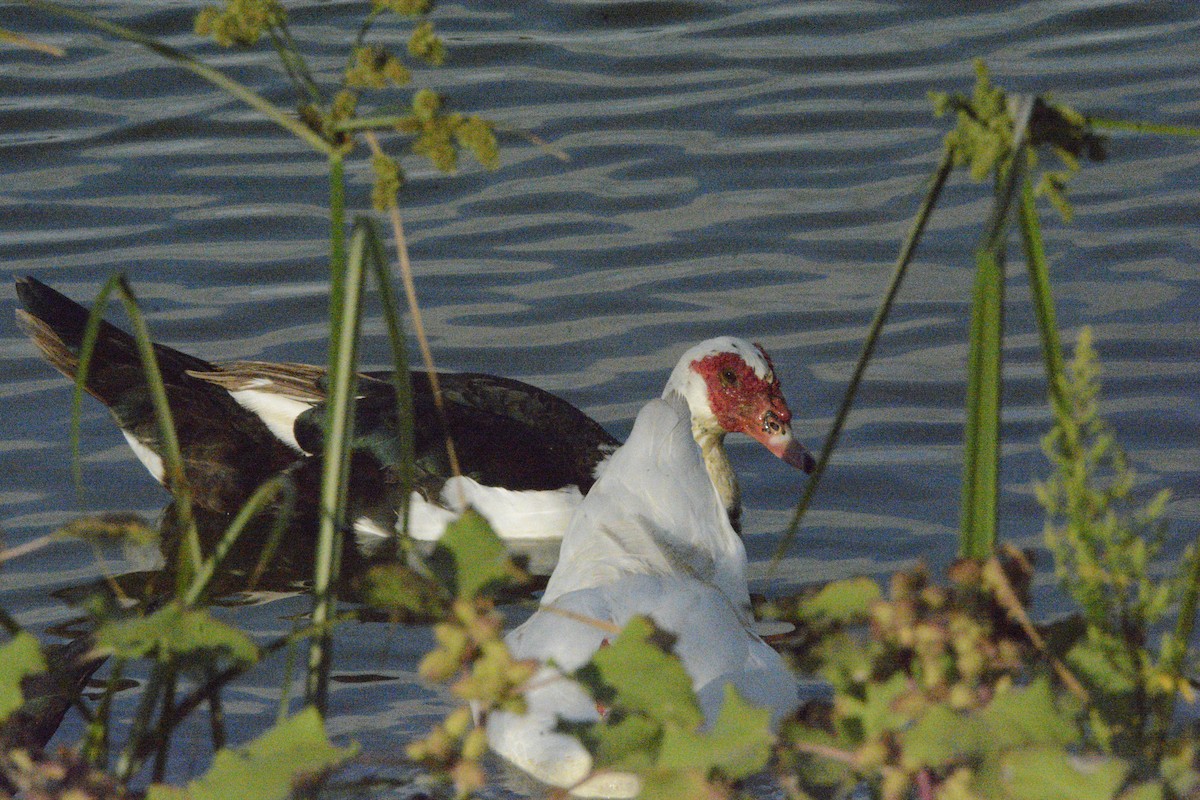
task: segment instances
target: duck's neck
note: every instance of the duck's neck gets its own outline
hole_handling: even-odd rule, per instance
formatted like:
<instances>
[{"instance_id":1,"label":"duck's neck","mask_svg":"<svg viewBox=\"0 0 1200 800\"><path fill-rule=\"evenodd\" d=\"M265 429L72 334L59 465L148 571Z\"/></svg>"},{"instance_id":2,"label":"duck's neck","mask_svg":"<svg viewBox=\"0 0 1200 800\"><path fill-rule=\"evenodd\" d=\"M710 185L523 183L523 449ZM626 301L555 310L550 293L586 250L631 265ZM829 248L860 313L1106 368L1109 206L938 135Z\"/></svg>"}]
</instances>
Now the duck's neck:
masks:
<instances>
[{"instance_id":1,"label":"duck's neck","mask_svg":"<svg viewBox=\"0 0 1200 800\"><path fill-rule=\"evenodd\" d=\"M741 509L740 488L723 444L725 435L723 430L704 429L694 425L693 433L700 447L703 459L711 480L728 515L733 528L740 533L740 515Z\"/></svg>"}]
</instances>

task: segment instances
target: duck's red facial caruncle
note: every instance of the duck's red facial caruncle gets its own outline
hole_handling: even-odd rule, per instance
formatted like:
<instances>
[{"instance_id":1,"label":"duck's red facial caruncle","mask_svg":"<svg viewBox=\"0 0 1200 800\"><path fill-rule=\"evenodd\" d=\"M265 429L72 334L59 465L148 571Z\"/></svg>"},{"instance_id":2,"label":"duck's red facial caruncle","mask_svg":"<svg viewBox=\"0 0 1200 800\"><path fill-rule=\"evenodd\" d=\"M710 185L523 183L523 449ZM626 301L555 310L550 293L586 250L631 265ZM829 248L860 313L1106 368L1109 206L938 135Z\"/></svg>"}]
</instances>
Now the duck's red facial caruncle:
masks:
<instances>
[{"instance_id":1,"label":"duck's red facial caruncle","mask_svg":"<svg viewBox=\"0 0 1200 800\"><path fill-rule=\"evenodd\" d=\"M791 415L769 357L761 347L756 345L767 367L765 376L759 375L738 353L728 352L714 353L692 362L691 368L705 380L710 405L718 423L724 431L744 433L762 443L768 450L787 463L810 473L816 464L812 456L793 436L790 425Z\"/></svg>"}]
</instances>

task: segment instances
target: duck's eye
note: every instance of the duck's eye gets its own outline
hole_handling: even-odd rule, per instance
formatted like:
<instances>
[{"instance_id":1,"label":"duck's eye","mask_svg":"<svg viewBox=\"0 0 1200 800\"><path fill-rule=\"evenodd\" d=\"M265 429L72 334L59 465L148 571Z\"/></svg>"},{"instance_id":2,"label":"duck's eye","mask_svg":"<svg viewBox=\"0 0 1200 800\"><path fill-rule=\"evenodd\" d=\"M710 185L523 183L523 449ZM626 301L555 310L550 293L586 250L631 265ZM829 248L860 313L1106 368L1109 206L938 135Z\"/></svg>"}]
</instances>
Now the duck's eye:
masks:
<instances>
[{"instance_id":1,"label":"duck's eye","mask_svg":"<svg viewBox=\"0 0 1200 800\"><path fill-rule=\"evenodd\" d=\"M720 379L723 385L729 387L735 386L738 382L738 375L733 369L725 369L720 374Z\"/></svg>"}]
</instances>

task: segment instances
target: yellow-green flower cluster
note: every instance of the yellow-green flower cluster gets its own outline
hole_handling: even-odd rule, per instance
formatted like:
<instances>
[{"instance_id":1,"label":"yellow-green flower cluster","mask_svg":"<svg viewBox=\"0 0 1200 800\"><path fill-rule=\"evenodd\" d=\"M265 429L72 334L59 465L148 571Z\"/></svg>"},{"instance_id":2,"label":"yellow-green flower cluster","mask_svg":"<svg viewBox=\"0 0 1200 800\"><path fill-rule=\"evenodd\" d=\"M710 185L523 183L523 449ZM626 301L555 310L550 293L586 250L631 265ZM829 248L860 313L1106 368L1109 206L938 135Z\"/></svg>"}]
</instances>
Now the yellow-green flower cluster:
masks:
<instances>
[{"instance_id":1,"label":"yellow-green flower cluster","mask_svg":"<svg viewBox=\"0 0 1200 800\"><path fill-rule=\"evenodd\" d=\"M432 0L372 0L373 10L378 11L391 11L402 15L411 16L425 14L432 10L434 4Z\"/></svg>"},{"instance_id":2,"label":"yellow-green flower cluster","mask_svg":"<svg viewBox=\"0 0 1200 800\"><path fill-rule=\"evenodd\" d=\"M441 97L431 90L422 90L414 96L411 114L396 127L401 132L415 134L417 138L413 145L413 151L430 159L439 170L446 172L453 171L457 165L457 152L455 144L469 150L482 165L489 169L495 169L499 163L498 148L493 131L487 122L477 117L458 114L441 114Z\"/></svg>"},{"instance_id":3,"label":"yellow-green flower cluster","mask_svg":"<svg viewBox=\"0 0 1200 800\"><path fill-rule=\"evenodd\" d=\"M435 626L434 631L438 646L423 659L419 667L420 676L433 681L447 681L458 678L449 688L456 697L477 703L481 715L495 709L524 714L525 704L521 688L535 672L536 662L514 661L501 638L502 618L487 604L461 599L454 602L450 619ZM488 748L484 729L473 725L471 711L464 707L455 710L424 739L410 744L406 750L407 756L430 770L449 776L461 798L482 787L485 780L480 761Z\"/></svg>"},{"instance_id":4,"label":"yellow-green flower cluster","mask_svg":"<svg viewBox=\"0 0 1200 800\"><path fill-rule=\"evenodd\" d=\"M196 34L203 37L212 37L220 46L229 47L235 45L252 45L273 26L281 25L286 19L285 11L277 0L227 0L223 10L211 6L200 11L195 20L194 29Z\"/></svg>"},{"instance_id":5,"label":"yellow-green flower cluster","mask_svg":"<svg viewBox=\"0 0 1200 800\"><path fill-rule=\"evenodd\" d=\"M419 58L434 66L440 66L444 63L446 52L443 42L434 32L432 22L423 22L415 28L408 41L408 52L414 57Z\"/></svg>"},{"instance_id":6,"label":"yellow-green flower cluster","mask_svg":"<svg viewBox=\"0 0 1200 800\"><path fill-rule=\"evenodd\" d=\"M942 93L930 93L936 114L940 116L952 110L957 112L958 126L945 136L945 147L953 153L956 166L968 165L972 180L981 181L1010 159L1013 141L1013 124L1005 92L992 84L987 67L981 60L975 60L976 80L972 98Z\"/></svg>"},{"instance_id":7,"label":"yellow-green flower cluster","mask_svg":"<svg viewBox=\"0 0 1200 800\"><path fill-rule=\"evenodd\" d=\"M371 46L354 48L353 63L344 74L347 87L363 89L369 88L376 89L384 88L390 85L405 85L411 81L411 73L399 59L381 47Z\"/></svg>"},{"instance_id":8,"label":"yellow-green flower cluster","mask_svg":"<svg viewBox=\"0 0 1200 800\"><path fill-rule=\"evenodd\" d=\"M397 194L404 181L403 174L397 162L392 157L382 154L372 157L372 166L375 178L372 190L372 205L376 210L384 211L397 204Z\"/></svg>"}]
</instances>

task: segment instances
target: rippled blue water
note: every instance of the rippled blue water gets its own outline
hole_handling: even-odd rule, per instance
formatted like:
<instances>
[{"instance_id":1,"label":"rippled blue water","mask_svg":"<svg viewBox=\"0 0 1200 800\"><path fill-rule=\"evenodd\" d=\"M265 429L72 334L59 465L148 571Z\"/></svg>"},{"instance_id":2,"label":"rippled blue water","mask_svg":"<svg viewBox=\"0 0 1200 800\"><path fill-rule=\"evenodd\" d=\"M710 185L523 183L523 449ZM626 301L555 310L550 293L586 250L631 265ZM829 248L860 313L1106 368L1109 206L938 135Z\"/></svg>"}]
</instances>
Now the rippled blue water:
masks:
<instances>
[{"instance_id":1,"label":"rippled blue water","mask_svg":"<svg viewBox=\"0 0 1200 800\"><path fill-rule=\"evenodd\" d=\"M728 331L760 340L773 354L804 440L816 446L827 431L899 244L937 158L946 123L930 117L928 89L970 90L972 57L985 57L999 83L1017 91L1044 92L1098 116L1200 124L1200 20L1188 3L992 2L971 13L952 2L570 2L444 4L435 16L452 54L447 67L418 75L461 108L531 132L571 155L565 164L515 136L506 138L501 169L491 174L469 164L448 178L411 159L404 213L426 322L440 367L500 372L559 392L622 435L688 343ZM0 48L0 260L8 275L29 273L84 299L114 270L129 274L159 339L210 359L324 360L326 215L323 163L303 146L208 86L137 49L11 4L0 8L0 25L67 48L66 59ZM958 179L951 187L911 271L834 461L791 555L768 582L763 566L798 495L800 479L755 445L733 445L748 505L745 521L760 588L773 592L817 579L888 570L923 558L942 565L954 556L972 247L987 207L987 191ZM1094 326L1105 365L1105 409L1148 489L1173 488L1171 546L1176 553L1198 532L1200 468L1200 148L1193 142L1123 134L1112 137L1108 162L1089 167L1071 183L1077 216L1070 226L1044 215L1061 325L1070 341L1082 324ZM69 388L7 323L0 330L0 521L7 544L25 542L86 511L130 508L154 516L165 501L96 403L84 407L85 493L77 500L69 486ZM366 626L340 639L342 669L395 675L396 681L335 689L333 725L363 742L369 757L384 762L447 701L412 674L427 633ZM1020 263L1012 265L1006 355L1003 536L1035 546L1042 526L1030 483L1045 472L1038 441L1047 426L1038 344ZM130 566L111 552L103 566L82 546L62 544L5 567L2 602L36 630L70 615L47 591ZM91 3L105 17L160 35L287 104L290 90L266 51L220 51L190 35L192 7L180 2ZM290 3L296 38L326 79L339 68L363 3ZM283 631L305 602L293 599L238 613L262 636ZM270 712L279 694L276 674L231 695L231 716ZM352 205L368 205L365 161L351 161ZM364 349L373 365L385 362L385 344L376 325ZM207 758L177 756L179 776ZM11 284L4 283L0 300L15 305ZM1048 578L1039 597L1053 607Z\"/></svg>"}]
</instances>

